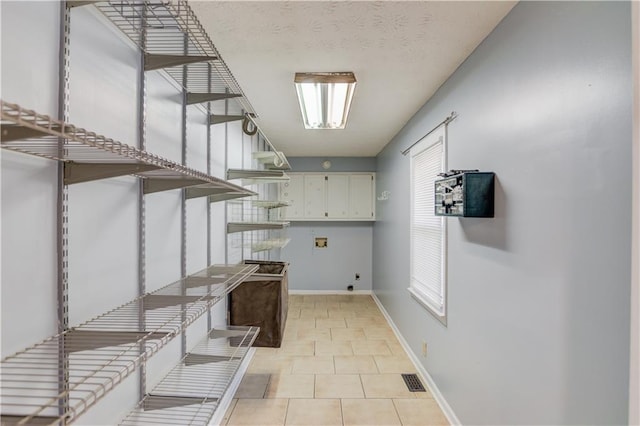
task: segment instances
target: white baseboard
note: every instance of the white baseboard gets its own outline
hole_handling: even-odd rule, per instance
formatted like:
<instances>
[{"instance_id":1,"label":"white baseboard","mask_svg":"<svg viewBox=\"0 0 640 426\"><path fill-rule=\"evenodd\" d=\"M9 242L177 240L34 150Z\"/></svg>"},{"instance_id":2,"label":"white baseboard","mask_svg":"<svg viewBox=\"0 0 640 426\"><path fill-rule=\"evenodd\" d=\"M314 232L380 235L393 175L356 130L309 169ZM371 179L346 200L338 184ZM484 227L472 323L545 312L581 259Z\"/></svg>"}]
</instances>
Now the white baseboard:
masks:
<instances>
[{"instance_id":1,"label":"white baseboard","mask_svg":"<svg viewBox=\"0 0 640 426\"><path fill-rule=\"evenodd\" d=\"M350 294L363 295L371 295L373 291L369 290L355 290L351 291L345 290L295 290L289 289L289 294L292 295L346 295Z\"/></svg>"},{"instance_id":2,"label":"white baseboard","mask_svg":"<svg viewBox=\"0 0 640 426\"><path fill-rule=\"evenodd\" d=\"M221 425L224 419L225 415L231 404L234 396L245 374L250 362L256 351L256 348L250 348L245 357L231 383L225 393L222 399L218 402L218 406L212 418L209 423L209 426L217 426Z\"/></svg>"},{"instance_id":3,"label":"white baseboard","mask_svg":"<svg viewBox=\"0 0 640 426\"><path fill-rule=\"evenodd\" d=\"M416 368L419 374L441 409L451 425L461 425L461 423L457 416L440 391L432 378L425 368L420 362L417 356L410 348L408 344L396 326L386 310L380 301L374 293L372 293L372 297L385 317L390 326Z\"/></svg>"}]
</instances>

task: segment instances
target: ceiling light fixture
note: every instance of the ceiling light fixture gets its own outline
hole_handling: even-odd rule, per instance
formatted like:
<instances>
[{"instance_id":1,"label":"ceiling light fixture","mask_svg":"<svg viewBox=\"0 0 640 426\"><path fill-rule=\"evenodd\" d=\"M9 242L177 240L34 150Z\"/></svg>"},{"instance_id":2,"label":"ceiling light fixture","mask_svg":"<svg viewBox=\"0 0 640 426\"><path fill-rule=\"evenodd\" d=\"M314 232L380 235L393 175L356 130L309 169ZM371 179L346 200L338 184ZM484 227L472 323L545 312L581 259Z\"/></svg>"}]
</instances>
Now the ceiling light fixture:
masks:
<instances>
[{"instance_id":1,"label":"ceiling light fixture","mask_svg":"<svg viewBox=\"0 0 640 426\"><path fill-rule=\"evenodd\" d=\"M320 72L316 73L296 73L294 81L303 118L303 122L306 129L344 129L345 127L356 83L354 72Z\"/></svg>"}]
</instances>

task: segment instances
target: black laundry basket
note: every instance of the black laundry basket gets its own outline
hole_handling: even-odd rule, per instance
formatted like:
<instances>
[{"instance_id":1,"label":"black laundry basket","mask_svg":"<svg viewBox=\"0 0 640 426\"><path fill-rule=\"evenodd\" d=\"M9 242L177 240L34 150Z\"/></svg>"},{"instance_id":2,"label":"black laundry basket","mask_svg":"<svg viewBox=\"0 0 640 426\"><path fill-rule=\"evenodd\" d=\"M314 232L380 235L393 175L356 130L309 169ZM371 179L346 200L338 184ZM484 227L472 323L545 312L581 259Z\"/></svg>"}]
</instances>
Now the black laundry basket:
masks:
<instances>
[{"instance_id":1,"label":"black laundry basket","mask_svg":"<svg viewBox=\"0 0 640 426\"><path fill-rule=\"evenodd\" d=\"M253 345L260 347L281 347L288 310L288 263L275 261L244 260L244 264L259 264L259 270L232 291L229 296L229 325L254 326L260 327L260 331Z\"/></svg>"}]
</instances>

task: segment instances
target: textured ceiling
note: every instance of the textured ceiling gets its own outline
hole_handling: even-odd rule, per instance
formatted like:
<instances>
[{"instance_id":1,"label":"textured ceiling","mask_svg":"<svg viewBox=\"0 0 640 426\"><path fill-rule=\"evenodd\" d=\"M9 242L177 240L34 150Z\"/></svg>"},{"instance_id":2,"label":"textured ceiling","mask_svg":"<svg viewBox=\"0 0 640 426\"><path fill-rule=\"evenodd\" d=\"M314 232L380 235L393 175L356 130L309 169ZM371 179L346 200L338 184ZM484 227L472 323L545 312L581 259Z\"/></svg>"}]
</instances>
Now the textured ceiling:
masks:
<instances>
[{"instance_id":1,"label":"textured ceiling","mask_svg":"<svg viewBox=\"0 0 640 426\"><path fill-rule=\"evenodd\" d=\"M484 1L388 1L380 2L358 1L194 1L190 4L260 117L257 122L270 141L288 156L374 156L381 150L510 10L516 2ZM320 71L353 71L358 81L347 127L343 130L304 130L293 83L294 72L316 72Z\"/></svg>"}]
</instances>

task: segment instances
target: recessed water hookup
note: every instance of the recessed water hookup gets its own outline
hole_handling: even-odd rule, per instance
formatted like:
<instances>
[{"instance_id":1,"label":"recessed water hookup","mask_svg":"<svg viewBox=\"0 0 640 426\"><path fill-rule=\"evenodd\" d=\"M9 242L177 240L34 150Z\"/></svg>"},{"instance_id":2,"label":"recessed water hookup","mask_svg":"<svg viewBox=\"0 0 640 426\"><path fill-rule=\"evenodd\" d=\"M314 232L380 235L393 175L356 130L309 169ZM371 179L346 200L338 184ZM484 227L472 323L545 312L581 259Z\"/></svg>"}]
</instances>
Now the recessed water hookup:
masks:
<instances>
[{"instance_id":1,"label":"recessed water hookup","mask_svg":"<svg viewBox=\"0 0 640 426\"><path fill-rule=\"evenodd\" d=\"M328 238L326 237L316 237L315 240L315 247L318 248L327 248L328 240Z\"/></svg>"}]
</instances>

